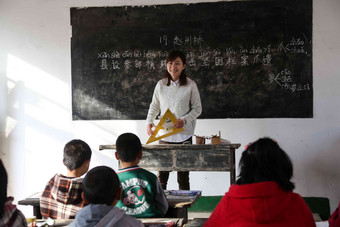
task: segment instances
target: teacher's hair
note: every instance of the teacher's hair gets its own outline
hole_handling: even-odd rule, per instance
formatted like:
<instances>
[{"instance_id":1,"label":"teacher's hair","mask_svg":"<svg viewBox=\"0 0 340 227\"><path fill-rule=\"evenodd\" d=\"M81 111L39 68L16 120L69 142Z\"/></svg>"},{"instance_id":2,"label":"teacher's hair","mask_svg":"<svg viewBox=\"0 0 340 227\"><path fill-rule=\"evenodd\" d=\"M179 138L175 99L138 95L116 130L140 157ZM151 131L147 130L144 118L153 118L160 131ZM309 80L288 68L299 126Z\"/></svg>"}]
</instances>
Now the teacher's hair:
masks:
<instances>
[{"instance_id":1,"label":"teacher's hair","mask_svg":"<svg viewBox=\"0 0 340 227\"><path fill-rule=\"evenodd\" d=\"M172 50L174 51L169 52L166 58L166 63L174 61L178 56L182 61L184 66L186 63L186 59L185 55L182 51L176 50ZM179 80L180 86L186 85L187 81L187 78L185 72L185 68L181 73ZM169 86L171 81L171 75L167 72L169 71L165 70L164 78L167 78L167 84L165 85Z\"/></svg>"},{"instance_id":2,"label":"teacher's hair","mask_svg":"<svg viewBox=\"0 0 340 227\"><path fill-rule=\"evenodd\" d=\"M0 160L0 219L3 216L4 212L4 208L7 197L7 186L8 182L7 173L1 159Z\"/></svg>"},{"instance_id":3,"label":"teacher's hair","mask_svg":"<svg viewBox=\"0 0 340 227\"><path fill-rule=\"evenodd\" d=\"M266 137L267 138L261 138L254 142L248 145L243 153L239 163L240 173L236 182L236 184L241 185L260 182L269 181L274 181L285 191L290 192L295 188L294 184L290 180L293 175L293 166L291 161L289 157L279 146L276 141Z\"/></svg>"}]
</instances>

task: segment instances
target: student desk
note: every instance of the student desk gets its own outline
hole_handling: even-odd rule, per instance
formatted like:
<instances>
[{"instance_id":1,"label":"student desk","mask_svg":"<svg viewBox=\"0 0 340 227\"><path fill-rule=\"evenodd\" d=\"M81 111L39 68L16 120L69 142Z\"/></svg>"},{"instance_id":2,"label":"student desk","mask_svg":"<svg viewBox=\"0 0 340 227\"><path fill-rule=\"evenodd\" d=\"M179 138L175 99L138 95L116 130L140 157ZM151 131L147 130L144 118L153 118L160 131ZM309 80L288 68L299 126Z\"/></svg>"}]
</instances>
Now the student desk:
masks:
<instances>
[{"instance_id":1,"label":"student desk","mask_svg":"<svg viewBox=\"0 0 340 227\"><path fill-rule=\"evenodd\" d=\"M177 218L138 218L146 227L151 226L183 226L183 219ZM56 219L49 222L48 222L48 226L67 226L75 219ZM37 219L37 225L39 225L39 226L44 223L47 223L47 220L45 219Z\"/></svg>"},{"instance_id":2,"label":"student desk","mask_svg":"<svg viewBox=\"0 0 340 227\"><path fill-rule=\"evenodd\" d=\"M188 208L190 207L201 197L202 191L180 190L164 190L169 206L167 213L165 214L165 218L179 218L183 219L183 224L187 223L188 219Z\"/></svg>"},{"instance_id":3,"label":"student desk","mask_svg":"<svg viewBox=\"0 0 340 227\"><path fill-rule=\"evenodd\" d=\"M42 193L40 192L38 193L36 193L22 200L18 201L18 204L21 205L29 205L33 206L33 217L34 215L37 219L41 219L42 217L40 211L40 197Z\"/></svg>"},{"instance_id":4,"label":"student desk","mask_svg":"<svg viewBox=\"0 0 340 227\"><path fill-rule=\"evenodd\" d=\"M235 163L235 150L240 147L240 144L224 143L219 144L170 144L148 145L142 145L143 157L140 162L139 166L151 171L226 171L230 172L230 185L235 183L236 178ZM98 150L111 149L116 149L115 145L100 145Z\"/></svg>"},{"instance_id":5,"label":"student desk","mask_svg":"<svg viewBox=\"0 0 340 227\"><path fill-rule=\"evenodd\" d=\"M169 195L170 190L165 190L165 194L166 194L169 206L169 208L166 214L165 215L165 219L161 221L163 221L171 219L175 219L178 220L178 223L186 223L188 218L188 208L192 206L197 200L201 195L201 192L197 195L193 196L175 196ZM26 199L18 201L19 206L20 205L29 205L33 206L33 215L37 217L37 219L41 219L42 217L40 213L40 197L41 193L36 193L31 196L26 198ZM143 221L148 222L152 221L146 219ZM154 221L155 221L155 219L151 219ZM187 191L183 191L181 192L185 192Z\"/></svg>"}]
</instances>

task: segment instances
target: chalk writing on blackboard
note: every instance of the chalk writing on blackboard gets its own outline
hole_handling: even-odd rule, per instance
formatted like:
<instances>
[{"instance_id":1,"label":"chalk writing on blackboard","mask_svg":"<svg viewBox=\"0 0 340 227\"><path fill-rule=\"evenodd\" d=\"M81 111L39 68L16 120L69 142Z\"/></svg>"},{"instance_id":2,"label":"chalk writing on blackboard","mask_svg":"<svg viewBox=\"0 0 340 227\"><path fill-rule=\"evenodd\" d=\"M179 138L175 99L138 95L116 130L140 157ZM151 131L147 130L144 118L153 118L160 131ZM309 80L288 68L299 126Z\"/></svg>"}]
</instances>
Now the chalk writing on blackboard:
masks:
<instances>
[{"instance_id":1,"label":"chalk writing on blackboard","mask_svg":"<svg viewBox=\"0 0 340 227\"><path fill-rule=\"evenodd\" d=\"M273 58L278 55L287 54L310 54L304 48L304 43L310 41L299 38L292 37L287 43L281 42L275 47L271 44L263 47L257 46L253 46L249 49L245 48L241 45L238 49L234 49L227 47L222 50L217 49L211 50L200 49L199 51L189 49L186 53L188 61L187 65L192 68L209 67L215 66L220 68L233 66L245 67L254 64L260 63L264 66L271 66ZM139 69L156 70L156 68L166 70L166 65L165 58L167 54L165 51L158 51L139 49L138 50L104 51L97 54L100 70L123 70L127 72L134 69ZM283 88L292 92L310 90L310 84L296 84L293 79L291 71L287 68L276 74L270 72L269 77L270 84L274 82ZM173 40L173 45L189 45L187 46L202 44L204 39L200 36L199 37L193 36L184 37L182 41L177 35ZM223 85L222 78L224 72L216 70L216 84L212 84L209 88L209 90L215 89ZM160 44L168 45L170 39L165 35L160 38Z\"/></svg>"},{"instance_id":2,"label":"chalk writing on blackboard","mask_svg":"<svg viewBox=\"0 0 340 227\"><path fill-rule=\"evenodd\" d=\"M289 90L292 92L301 91L308 91L311 89L310 84L298 84L294 82L293 76L290 70L286 69L283 70L275 75L274 73L270 73L269 76L269 80L271 85L274 82L280 86L284 89Z\"/></svg>"},{"instance_id":3,"label":"chalk writing on blackboard","mask_svg":"<svg viewBox=\"0 0 340 227\"><path fill-rule=\"evenodd\" d=\"M218 49L210 50L201 49L197 51L193 50L187 50L188 67L194 67L229 66L234 65L244 67L250 64L260 63L266 66L271 66L273 57L276 55L285 54L300 54L311 55L304 48L304 41L299 38L295 38L293 37L287 45L281 42L275 47L270 44L264 47L254 46L249 49L243 47L242 45L236 50L230 47L227 47L222 50ZM99 61L99 67L103 70L123 70L128 71L133 67L139 69L146 68L149 70L155 70L156 68L166 69L166 63L164 59L166 56L166 51L159 51L140 49L135 50L127 50L117 51L115 50L111 51L107 50L97 54Z\"/></svg>"},{"instance_id":4,"label":"chalk writing on blackboard","mask_svg":"<svg viewBox=\"0 0 340 227\"><path fill-rule=\"evenodd\" d=\"M166 46L171 45L175 47L176 46L180 47L183 46L201 46L204 40L202 36L201 38L201 35L194 36L196 35L183 36L180 36L176 35L173 37L165 35L163 35L159 37L159 43Z\"/></svg>"}]
</instances>

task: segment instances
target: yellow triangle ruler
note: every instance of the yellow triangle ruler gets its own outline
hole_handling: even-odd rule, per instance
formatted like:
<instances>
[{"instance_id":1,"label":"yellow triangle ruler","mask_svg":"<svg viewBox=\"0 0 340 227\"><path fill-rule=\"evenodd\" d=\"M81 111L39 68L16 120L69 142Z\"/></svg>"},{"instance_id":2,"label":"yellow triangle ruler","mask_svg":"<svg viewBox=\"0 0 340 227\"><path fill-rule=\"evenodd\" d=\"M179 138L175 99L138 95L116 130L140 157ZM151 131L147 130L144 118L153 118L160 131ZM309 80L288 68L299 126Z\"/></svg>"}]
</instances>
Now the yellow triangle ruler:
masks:
<instances>
[{"instance_id":1,"label":"yellow triangle ruler","mask_svg":"<svg viewBox=\"0 0 340 227\"><path fill-rule=\"evenodd\" d=\"M184 130L184 128L176 128L173 126L177 123L177 119L169 109L167 109L167 110L156 127L153 134L150 136L146 144L156 141L161 139L175 134L180 132ZM166 133L160 136L156 137L157 133L158 135L159 130L164 130Z\"/></svg>"}]
</instances>

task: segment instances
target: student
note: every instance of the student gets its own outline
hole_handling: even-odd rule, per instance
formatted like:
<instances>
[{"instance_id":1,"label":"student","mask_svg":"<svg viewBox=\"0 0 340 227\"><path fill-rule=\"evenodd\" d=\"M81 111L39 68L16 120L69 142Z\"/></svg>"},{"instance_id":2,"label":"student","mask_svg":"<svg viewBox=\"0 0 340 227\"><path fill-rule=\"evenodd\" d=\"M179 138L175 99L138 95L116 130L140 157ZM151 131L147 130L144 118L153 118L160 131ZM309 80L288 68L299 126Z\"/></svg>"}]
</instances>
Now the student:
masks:
<instances>
[{"instance_id":1,"label":"student","mask_svg":"<svg viewBox=\"0 0 340 227\"><path fill-rule=\"evenodd\" d=\"M68 226L75 227L83 227L102 226L109 227L113 226L118 227L133 227L144 226L141 222L128 215L122 210L114 206L120 198L122 191L118 177L114 170L106 166L99 166L90 170L86 175L83 182L83 189L82 198L89 204L83 208L77 213L74 221Z\"/></svg>"},{"instance_id":2,"label":"student","mask_svg":"<svg viewBox=\"0 0 340 227\"><path fill-rule=\"evenodd\" d=\"M116 151L115 155L118 161L120 160L121 169L118 170L118 175L123 191L122 197L116 206L125 210L127 214L136 217L163 217L169 207L163 190L156 176L152 173L139 167L138 164L142 156L142 148L140 140L137 136L131 133L124 133L117 138L116 143Z\"/></svg>"},{"instance_id":3,"label":"student","mask_svg":"<svg viewBox=\"0 0 340 227\"><path fill-rule=\"evenodd\" d=\"M49 182L48 182L40 199L40 209L42 218L46 219L50 217L54 219L73 219L78 210L80 210L84 205L81 195L82 191L82 180L81 176L85 174L88 170L92 153L91 149L87 143L81 140L72 140L65 145L64 149L63 162L67 169L67 175L57 174L51 178Z\"/></svg>"},{"instance_id":4,"label":"student","mask_svg":"<svg viewBox=\"0 0 340 227\"><path fill-rule=\"evenodd\" d=\"M22 212L16 208L16 205L12 204L12 203L14 199L13 197L7 197L7 188L8 180L7 173L1 159L0 160L0 226L13 227L27 227L26 219L25 218Z\"/></svg>"},{"instance_id":5,"label":"student","mask_svg":"<svg viewBox=\"0 0 340 227\"><path fill-rule=\"evenodd\" d=\"M240 173L235 185L231 185L229 190L221 200L205 224L204 227L217 226L250 226L255 227L259 226L294 227L305 227L316 226L311 211L301 196L296 193L292 192L295 186L290 180L293 174L293 168L292 163L289 157L279 146L276 142L269 138L262 138L249 145L243 153L239 164L240 168Z\"/></svg>"},{"instance_id":6,"label":"student","mask_svg":"<svg viewBox=\"0 0 340 227\"><path fill-rule=\"evenodd\" d=\"M194 134L196 123L196 118L201 114L202 110L200 95L196 83L185 75L186 62L186 58L184 53L175 49L169 53L166 59L167 70L165 72L163 79L159 80L154 90L152 101L149 108L146 121L147 125L147 134L151 136L154 132L153 129L155 126L153 122L158 114L163 115L167 111L168 107L172 113L178 118L178 122L174 126L177 128L185 128L182 132L166 137L159 141L160 144L192 144L192 137ZM189 171L180 171L176 173L180 191L181 190L190 190L189 175ZM169 176L169 171L159 171L158 176L163 189L166 189Z\"/></svg>"}]
</instances>

